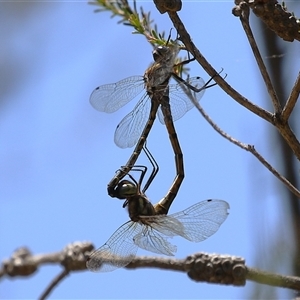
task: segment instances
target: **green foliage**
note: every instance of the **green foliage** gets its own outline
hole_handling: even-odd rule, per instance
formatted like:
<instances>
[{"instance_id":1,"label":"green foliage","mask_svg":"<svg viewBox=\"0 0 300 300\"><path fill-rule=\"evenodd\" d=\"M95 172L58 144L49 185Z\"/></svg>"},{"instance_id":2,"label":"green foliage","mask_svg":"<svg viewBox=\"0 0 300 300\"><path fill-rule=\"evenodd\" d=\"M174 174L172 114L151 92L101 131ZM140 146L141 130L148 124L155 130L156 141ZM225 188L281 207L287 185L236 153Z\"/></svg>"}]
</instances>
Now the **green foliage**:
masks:
<instances>
[{"instance_id":1,"label":"green foliage","mask_svg":"<svg viewBox=\"0 0 300 300\"><path fill-rule=\"evenodd\" d=\"M165 33L163 30L160 34L158 27L150 17L150 12L145 13L141 6L138 12L135 0L134 0L131 8L127 0L97 0L89 3L98 7L94 12L102 12L107 11L112 13L111 17L120 17L118 24L122 24L128 26L133 27L134 31L131 33L144 35L146 38L154 47L162 45L172 45L175 41L170 38L171 34L171 30L167 38L165 38ZM182 61L189 59L189 57L185 57L183 58L177 58L176 63L174 67L174 71L177 75L182 76L182 74L188 74L189 68L185 64L181 64ZM185 49L182 46L181 49Z\"/></svg>"},{"instance_id":2,"label":"green foliage","mask_svg":"<svg viewBox=\"0 0 300 300\"><path fill-rule=\"evenodd\" d=\"M141 34L145 36L150 43L154 46L161 45L165 45L174 41L165 38L165 32L159 33L157 25L152 23L154 23L150 16L150 12L145 13L142 7L141 7L138 12L135 0L133 2L133 8L131 8L127 0L117 0L113 1L109 0L97 0L89 3L98 7L94 12L99 12L108 11L112 13L112 17L118 16L122 19L117 23L121 23L124 25L129 26L134 28L133 34Z\"/></svg>"}]
</instances>

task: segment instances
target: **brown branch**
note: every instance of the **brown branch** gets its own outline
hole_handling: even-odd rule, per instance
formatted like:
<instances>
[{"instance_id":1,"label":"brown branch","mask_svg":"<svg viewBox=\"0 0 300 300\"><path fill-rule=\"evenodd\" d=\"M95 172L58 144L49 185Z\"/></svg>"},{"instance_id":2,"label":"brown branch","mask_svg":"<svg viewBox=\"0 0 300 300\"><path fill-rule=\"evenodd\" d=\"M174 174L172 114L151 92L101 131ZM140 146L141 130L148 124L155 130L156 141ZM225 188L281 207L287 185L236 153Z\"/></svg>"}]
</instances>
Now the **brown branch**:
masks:
<instances>
[{"instance_id":1,"label":"brown branch","mask_svg":"<svg viewBox=\"0 0 300 300\"><path fill-rule=\"evenodd\" d=\"M200 113L211 126L223 137L232 143L245 150L250 152L273 174L281 181L285 184L290 191L299 198L300 198L300 191L273 167L256 151L253 145L246 144L239 141L228 134L219 127L209 116L204 110L200 104L193 96L191 91L188 87L182 86L182 88L185 92L188 98L192 101L194 105ZM174 79L178 82L180 81L176 78Z\"/></svg>"},{"instance_id":2,"label":"brown branch","mask_svg":"<svg viewBox=\"0 0 300 300\"><path fill-rule=\"evenodd\" d=\"M168 12L169 16L180 36L180 40L183 42L187 50L193 54L196 59L199 63L205 70L210 76L214 77L214 79L223 90L236 101L243 106L255 114L259 116L274 125L280 133L294 153L298 160L300 160L300 143L287 123L284 124L281 119L281 114L273 114L254 104L234 90L216 71L208 62L203 56L191 40L190 36L186 30L184 25L180 19L176 12Z\"/></svg>"},{"instance_id":3,"label":"brown branch","mask_svg":"<svg viewBox=\"0 0 300 300\"><path fill-rule=\"evenodd\" d=\"M7 276L11 277L22 276L20 277L27 276L34 274L37 270L39 266L50 264L59 264L63 266L67 271L77 271L86 269L86 262L85 253L92 251L94 248L92 244L88 242L80 242L76 243L73 243L65 247L61 252L57 252L53 253L32 255L30 251L26 248L20 248L15 251L12 255L10 259L3 260L2 265L0 268L0 274L2 274L2 277Z\"/></svg>"},{"instance_id":4,"label":"brown branch","mask_svg":"<svg viewBox=\"0 0 300 300\"><path fill-rule=\"evenodd\" d=\"M196 253L183 259L168 258L162 257L136 257L126 268L131 269L146 268L155 268L183 272L187 274L192 280L199 282L205 282L230 285L241 286L245 285L247 279L262 284L292 289L300 291L300 278L298 277L280 275L246 267L245 263L245 259L236 256L215 254L201 253ZM86 271L86 258L94 248L92 244L87 242L78 242L69 245L60 252L36 255L32 255L28 249L24 248L18 249L9 260L4 261L0 270L5 276L29 276L28 271L25 275L24 270L32 269L34 263L36 270L44 264L61 264L64 268L62 272L52 281L39 299L45 299L56 286L72 271Z\"/></svg>"},{"instance_id":5,"label":"brown branch","mask_svg":"<svg viewBox=\"0 0 300 300\"><path fill-rule=\"evenodd\" d=\"M239 12L240 13L239 17L247 37L255 58L260 71L264 81L267 88L267 90L272 101L275 112L275 114L279 114L282 110L281 105L275 91L265 65L260 54L260 52L258 48L253 34L250 25L249 20L249 16L250 12L249 7L245 2L241 2Z\"/></svg>"},{"instance_id":6,"label":"brown branch","mask_svg":"<svg viewBox=\"0 0 300 300\"><path fill-rule=\"evenodd\" d=\"M293 194L299 198L300 198L300 191L291 183L274 168L256 151L253 145L248 145L249 150L248 151L252 153L261 163L269 169L269 171L275 175L278 179L282 181Z\"/></svg>"},{"instance_id":7,"label":"brown branch","mask_svg":"<svg viewBox=\"0 0 300 300\"><path fill-rule=\"evenodd\" d=\"M184 25L176 12L167 12L170 18L179 35L180 35L180 39L184 44L187 50L192 54L207 73L212 77L214 77L214 79L223 90L236 101L243 106L255 114L259 116L272 124L273 124L273 115L269 112L258 106L254 104L240 94L227 83L209 63L205 58L200 52L192 41L190 36L186 30Z\"/></svg>"},{"instance_id":8,"label":"brown branch","mask_svg":"<svg viewBox=\"0 0 300 300\"><path fill-rule=\"evenodd\" d=\"M277 129L281 135L285 140L299 161L300 161L300 145L299 141L290 127L288 123L283 123L283 121L281 119L281 115L276 115L274 118L274 124Z\"/></svg>"},{"instance_id":9,"label":"brown branch","mask_svg":"<svg viewBox=\"0 0 300 300\"><path fill-rule=\"evenodd\" d=\"M185 260L183 259L178 259L162 257L156 257L140 256L136 256L133 261L124 268L130 269L147 268L154 268L173 271L177 271L184 272L185 269L184 264Z\"/></svg>"},{"instance_id":10,"label":"brown branch","mask_svg":"<svg viewBox=\"0 0 300 300\"><path fill-rule=\"evenodd\" d=\"M283 109L281 118L284 124L285 123L286 123L290 116L299 97L300 89L300 72L299 72L294 86L292 89L291 93Z\"/></svg>"},{"instance_id":11,"label":"brown branch","mask_svg":"<svg viewBox=\"0 0 300 300\"><path fill-rule=\"evenodd\" d=\"M296 157L300 160L300 144L298 140L289 126L287 119L283 120L281 115L282 111L281 106L271 82L265 66L263 62L258 49L250 27L249 22L249 7L245 2L241 1L238 12L239 12L241 22L246 34L260 70L264 79L269 94L272 100L275 111L273 124L277 129L285 140L294 153ZM289 105L290 113L292 112L293 106L293 102L296 103L296 99L297 91Z\"/></svg>"},{"instance_id":12,"label":"brown branch","mask_svg":"<svg viewBox=\"0 0 300 300\"><path fill-rule=\"evenodd\" d=\"M285 276L268 272L253 268L247 268L247 274L246 276L248 280L257 282L258 283L267 285L272 286L278 286L295 290L300 290L300 279L299 277L291 276Z\"/></svg>"},{"instance_id":13,"label":"brown branch","mask_svg":"<svg viewBox=\"0 0 300 300\"><path fill-rule=\"evenodd\" d=\"M70 272L65 269L63 271L56 276L43 293L39 298L39 300L43 300L47 298L57 285L58 287L58 285L69 273Z\"/></svg>"}]
</instances>

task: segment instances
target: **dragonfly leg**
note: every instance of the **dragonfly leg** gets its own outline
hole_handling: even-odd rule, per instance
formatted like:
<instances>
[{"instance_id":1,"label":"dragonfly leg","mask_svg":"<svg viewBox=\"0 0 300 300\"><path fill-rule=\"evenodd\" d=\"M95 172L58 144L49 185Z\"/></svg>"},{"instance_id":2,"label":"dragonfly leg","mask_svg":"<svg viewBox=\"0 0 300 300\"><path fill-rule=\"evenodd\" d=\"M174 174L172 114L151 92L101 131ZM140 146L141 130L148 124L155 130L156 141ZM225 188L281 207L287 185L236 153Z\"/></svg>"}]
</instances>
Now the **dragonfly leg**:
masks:
<instances>
[{"instance_id":1,"label":"dragonfly leg","mask_svg":"<svg viewBox=\"0 0 300 300\"><path fill-rule=\"evenodd\" d=\"M151 129L153 125L159 105L160 104L156 101L151 101L151 105L150 114L146 125L136 146L133 152L125 166L120 170L117 173L108 184L107 190L109 195L112 197L117 197L116 192L116 188L118 184L130 171L134 166L142 150Z\"/></svg>"},{"instance_id":2,"label":"dragonfly leg","mask_svg":"<svg viewBox=\"0 0 300 300\"><path fill-rule=\"evenodd\" d=\"M142 191L144 194L154 179L157 174L159 170L159 167L156 161L151 153L147 147L145 142L145 144L143 148L144 151L152 166L152 171Z\"/></svg>"}]
</instances>

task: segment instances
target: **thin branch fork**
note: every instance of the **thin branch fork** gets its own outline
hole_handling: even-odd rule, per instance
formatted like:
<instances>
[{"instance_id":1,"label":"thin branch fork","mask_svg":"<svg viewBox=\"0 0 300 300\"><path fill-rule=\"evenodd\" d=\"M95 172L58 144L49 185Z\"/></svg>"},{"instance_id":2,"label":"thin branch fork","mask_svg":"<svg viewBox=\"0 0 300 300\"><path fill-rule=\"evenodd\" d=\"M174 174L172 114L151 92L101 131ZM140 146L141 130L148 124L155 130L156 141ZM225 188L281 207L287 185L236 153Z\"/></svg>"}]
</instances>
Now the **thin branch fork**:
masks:
<instances>
[{"instance_id":1,"label":"thin branch fork","mask_svg":"<svg viewBox=\"0 0 300 300\"><path fill-rule=\"evenodd\" d=\"M183 42L187 50L192 53L198 62L211 77L214 77L214 79L223 90L236 101L243 106L255 114L264 119L276 127L294 153L298 160L300 160L300 144L298 140L289 126L287 122L284 124L281 119L281 114L273 114L254 104L240 94L229 85L216 71L208 62L193 43L190 36L186 30L184 25L176 12L168 12L169 16L180 36L181 41Z\"/></svg>"},{"instance_id":2,"label":"thin branch fork","mask_svg":"<svg viewBox=\"0 0 300 300\"><path fill-rule=\"evenodd\" d=\"M281 181L285 184L290 191L300 199L300 191L289 181L283 176L258 153L255 149L253 145L245 144L234 138L220 128L209 116L205 111L200 104L193 96L190 89L184 87L183 85L183 89L184 89L186 94L193 103L196 108L208 123L212 126L214 130L218 132L219 134L230 142L243 149L253 154L267 169ZM178 78L174 77L177 82L180 82Z\"/></svg>"},{"instance_id":3,"label":"thin branch fork","mask_svg":"<svg viewBox=\"0 0 300 300\"><path fill-rule=\"evenodd\" d=\"M253 145L251 145L243 143L232 137L216 125L210 118L203 109L198 102L194 103L198 110L211 126L222 136L228 140L232 143L245 150L253 154L266 168L282 182L283 182L290 191L296 196L300 199L300 191L288 180L282 175L270 164L265 160L265 158L258 153Z\"/></svg>"},{"instance_id":4,"label":"thin branch fork","mask_svg":"<svg viewBox=\"0 0 300 300\"><path fill-rule=\"evenodd\" d=\"M240 7L241 9L239 10L240 14L240 20L247 37L255 58L263 79L267 88L267 90L272 101L275 112L276 115L280 114L282 110L281 105L275 91L265 65L261 56L255 40L254 36L250 27L249 18L250 11L249 7L245 2L241 2Z\"/></svg>"},{"instance_id":5,"label":"thin branch fork","mask_svg":"<svg viewBox=\"0 0 300 300\"><path fill-rule=\"evenodd\" d=\"M299 97L300 89L300 72L299 72L295 83L293 88L289 97L282 112L281 119L283 123L286 123L290 116L292 112Z\"/></svg>"},{"instance_id":6,"label":"thin branch fork","mask_svg":"<svg viewBox=\"0 0 300 300\"><path fill-rule=\"evenodd\" d=\"M207 73L212 77L214 77L215 82L217 82L220 87L231 97L241 105L245 107L252 112L257 115L269 122L273 124L273 114L254 104L240 94L227 83L209 63L205 58L200 52L192 41L190 36L186 30L184 25L177 14L173 12L167 12L173 24L180 36L180 39L184 44L187 50L192 54Z\"/></svg>"},{"instance_id":7,"label":"thin branch fork","mask_svg":"<svg viewBox=\"0 0 300 300\"><path fill-rule=\"evenodd\" d=\"M299 85L298 88L298 93L297 90L297 82L300 79L297 79L296 83L292 91L292 98L287 101L288 106L285 106L285 117L283 120L283 114L282 110L281 105L277 96L274 88L272 84L265 65L263 61L258 48L251 29L249 21L249 15L250 11L249 7L246 3L242 1L239 6L240 20L242 25L244 29L253 53L266 86L273 105L275 111L274 115L273 124L277 129L282 136L286 141L294 153L296 157L300 160L300 144L298 140L291 129L288 123L288 116L290 115L299 95Z\"/></svg>"}]
</instances>

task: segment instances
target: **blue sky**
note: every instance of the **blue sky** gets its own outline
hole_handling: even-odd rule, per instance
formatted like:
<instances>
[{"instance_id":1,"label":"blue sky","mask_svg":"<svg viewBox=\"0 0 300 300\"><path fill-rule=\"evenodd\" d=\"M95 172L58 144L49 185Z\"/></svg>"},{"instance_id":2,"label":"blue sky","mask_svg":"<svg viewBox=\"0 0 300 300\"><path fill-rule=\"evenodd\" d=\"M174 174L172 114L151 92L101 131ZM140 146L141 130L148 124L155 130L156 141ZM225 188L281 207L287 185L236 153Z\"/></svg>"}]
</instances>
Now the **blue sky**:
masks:
<instances>
[{"instance_id":1,"label":"blue sky","mask_svg":"<svg viewBox=\"0 0 300 300\"><path fill-rule=\"evenodd\" d=\"M134 101L113 114L100 113L90 106L89 97L94 88L103 84L112 83L133 75L142 75L152 61L151 47L143 36L131 34L131 28L117 24L118 18L111 19L109 13L94 13L94 7L84 2L55 2L0 3L0 34L4 43L1 47L0 60L6 73L2 74L0 132L0 259L8 258L17 247L26 246L35 254L59 251L69 242L90 240L99 248L119 226L128 220L128 215L122 208L122 202L107 196L106 186L118 168L126 163L132 149L118 149L112 140L117 123L134 107ZM273 189L274 183L281 185L255 158L220 137L206 122L194 108L175 124L184 155L186 177L169 213L180 211L202 200L213 198L226 200L231 207L229 216L217 233L204 242L196 244L177 237L173 241L178 247L176 257L181 258L198 251L243 256L249 266L263 267L256 260L256 247L263 239L266 244L277 233L271 228L278 220L281 207ZM238 19L231 14L232 2L197 2L185 2L180 15L195 43L216 70L224 69L228 83L252 101L264 106L266 94L246 39ZM240 288L192 282L185 274L149 269L131 271L120 269L110 273L96 274L88 271L73 273L59 285L49 299L70 298L224 298L236 299L249 297L252 284ZM223 130L245 143L253 144L271 163L276 161L269 146L264 144L263 136L271 127L236 103L217 86L206 91L201 101L204 108ZM168 190L175 175L174 158L166 130L157 120L150 134L147 145L160 166L159 173L146 195L155 203L163 197ZM37 298L60 270L60 266L46 266L29 278L3 279L0 285L1 299ZM146 12L150 10L160 29L168 32L172 26L166 15L158 15L151 1L141 2ZM191 76L202 76L206 82L209 78L199 65L189 64ZM140 157L139 164L147 163L146 158ZM139 255L153 255L139 249ZM299 65L299 58L293 62ZM262 214L267 209L269 214Z\"/></svg>"}]
</instances>

